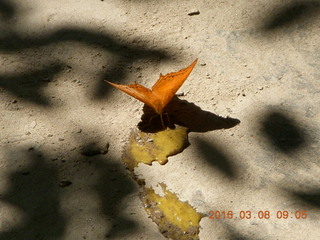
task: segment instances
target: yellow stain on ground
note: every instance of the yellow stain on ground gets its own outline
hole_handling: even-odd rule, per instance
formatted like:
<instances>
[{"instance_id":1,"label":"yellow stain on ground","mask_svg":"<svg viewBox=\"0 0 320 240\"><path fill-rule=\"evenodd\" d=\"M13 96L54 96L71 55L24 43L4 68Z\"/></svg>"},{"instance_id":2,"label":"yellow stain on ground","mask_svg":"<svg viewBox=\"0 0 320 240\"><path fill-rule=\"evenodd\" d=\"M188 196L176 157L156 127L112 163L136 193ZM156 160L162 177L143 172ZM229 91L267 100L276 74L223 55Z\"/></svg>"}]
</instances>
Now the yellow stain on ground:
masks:
<instances>
[{"instance_id":1,"label":"yellow stain on ground","mask_svg":"<svg viewBox=\"0 0 320 240\"><path fill-rule=\"evenodd\" d=\"M181 152L189 145L188 140L188 129L184 127L177 127L174 129L168 129L155 133L147 133L139 131L134 131L131 135L129 139L129 143L126 148L123 156L123 160L131 171L141 163L150 165L154 161L158 161L162 165L168 162L168 156L171 156Z\"/></svg>"},{"instance_id":2,"label":"yellow stain on ground","mask_svg":"<svg viewBox=\"0 0 320 240\"><path fill-rule=\"evenodd\" d=\"M160 184L164 194L163 198L155 192L152 188L145 188L141 195L141 199L148 214L151 218L159 227L160 232L166 237L177 240L195 240L199 239L199 224L201 219L204 215L196 212L194 208L186 202L181 202L175 194L170 192L166 188L166 184Z\"/></svg>"},{"instance_id":3,"label":"yellow stain on ground","mask_svg":"<svg viewBox=\"0 0 320 240\"><path fill-rule=\"evenodd\" d=\"M188 138L188 128L178 126L174 129L168 129L155 133L147 133L136 130L132 132L122 158L131 172L134 179L139 184L143 191L140 196L141 200L144 205L145 209L150 217L158 226L161 233L168 238L178 240L199 240L199 224L201 219L205 215L197 213L195 209L186 202L180 201L176 195L166 189L166 185L162 183L160 185L164 194L164 196L157 195L152 188L146 188L145 185L144 179L137 178L134 171L140 162L141 163L151 165L153 161L157 161L162 165L168 161L168 157L180 153L189 145Z\"/></svg>"}]
</instances>

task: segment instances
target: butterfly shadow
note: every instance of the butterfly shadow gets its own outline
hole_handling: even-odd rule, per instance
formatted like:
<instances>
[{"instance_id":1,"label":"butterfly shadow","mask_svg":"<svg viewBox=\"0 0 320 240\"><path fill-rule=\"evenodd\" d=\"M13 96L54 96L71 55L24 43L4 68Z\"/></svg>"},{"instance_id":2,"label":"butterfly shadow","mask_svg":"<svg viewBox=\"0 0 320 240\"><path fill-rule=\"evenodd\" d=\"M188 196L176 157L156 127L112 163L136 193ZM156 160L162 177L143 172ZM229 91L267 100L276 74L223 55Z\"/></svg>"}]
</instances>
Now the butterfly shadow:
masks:
<instances>
[{"instance_id":1,"label":"butterfly shadow","mask_svg":"<svg viewBox=\"0 0 320 240\"><path fill-rule=\"evenodd\" d=\"M188 128L188 132L205 132L220 129L225 129L233 127L240 123L240 120L228 117L225 118L204 110L194 104L187 101L179 99L176 95L173 98L164 109L164 113L161 115L157 114L150 106L144 105L143 110L143 114L141 120L138 124L139 129L144 132L153 133L161 131L165 128L169 128L174 129L176 124ZM162 125L161 117L163 121Z\"/></svg>"}]
</instances>

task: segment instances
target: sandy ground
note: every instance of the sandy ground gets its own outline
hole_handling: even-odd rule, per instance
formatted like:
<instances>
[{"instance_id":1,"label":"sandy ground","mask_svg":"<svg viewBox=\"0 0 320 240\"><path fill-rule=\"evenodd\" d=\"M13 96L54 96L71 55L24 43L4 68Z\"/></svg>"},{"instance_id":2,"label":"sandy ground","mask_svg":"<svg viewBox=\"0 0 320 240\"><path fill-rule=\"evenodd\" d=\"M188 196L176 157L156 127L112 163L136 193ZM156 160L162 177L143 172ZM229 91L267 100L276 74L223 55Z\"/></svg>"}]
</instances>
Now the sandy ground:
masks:
<instances>
[{"instance_id":1,"label":"sandy ground","mask_svg":"<svg viewBox=\"0 0 320 240\"><path fill-rule=\"evenodd\" d=\"M165 182L170 190L205 214L211 211L232 211L236 217L243 211L247 214L245 219L210 219L206 217L201 220L200 239L319 239L320 215L320 164L319 160L320 81L320 1L265 0L251 1L193 1L65 0L48 1L32 0L1 0L0 5L1 28L0 39L0 124L0 240L51 239L79 240L122 239L164 239L157 227L148 217L138 197L139 189L136 183L129 177L121 160L122 150L128 140L131 131L136 128L142 114L142 103L107 85L103 79L122 84L137 83L151 87L161 74L176 71L189 65L194 59L199 58L199 62L180 90L185 96L179 97L217 115L238 118L242 123L230 129L189 133L189 140L191 145L181 153L170 158L167 165L139 166L138 172L145 178L148 185L155 186L159 182ZM101 149L109 153L90 156L82 151L88 147ZM288 218L277 219L284 210L289 212ZM258 217L268 211L270 219ZM191 16L187 14L198 10L199 14Z\"/></svg>"}]
</instances>

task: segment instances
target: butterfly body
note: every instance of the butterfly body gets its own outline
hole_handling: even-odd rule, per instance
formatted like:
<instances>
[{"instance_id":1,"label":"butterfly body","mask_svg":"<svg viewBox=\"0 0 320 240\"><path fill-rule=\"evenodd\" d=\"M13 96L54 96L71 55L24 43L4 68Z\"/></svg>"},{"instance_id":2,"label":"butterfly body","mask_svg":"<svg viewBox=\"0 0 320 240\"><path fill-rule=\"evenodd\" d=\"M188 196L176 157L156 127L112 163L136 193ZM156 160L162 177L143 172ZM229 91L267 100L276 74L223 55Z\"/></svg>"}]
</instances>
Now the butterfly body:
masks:
<instances>
[{"instance_id":1,"label":"butterfly body","mask_svg":"<svg viewBox=\"0 0 320 240\"><path fill-rule=\"evenodd\" d=\"M177 72L169 73L165 75L160 74L160 78L154 85L151 90L137 83L133 84L127 85L116 84L108 81L107 82L118 89L139 100L155 110L155 112L161 115L165 107L171 100L177 91L188 77L197 62L197 58L190 66Z\"/></svg>"}]
</instances>

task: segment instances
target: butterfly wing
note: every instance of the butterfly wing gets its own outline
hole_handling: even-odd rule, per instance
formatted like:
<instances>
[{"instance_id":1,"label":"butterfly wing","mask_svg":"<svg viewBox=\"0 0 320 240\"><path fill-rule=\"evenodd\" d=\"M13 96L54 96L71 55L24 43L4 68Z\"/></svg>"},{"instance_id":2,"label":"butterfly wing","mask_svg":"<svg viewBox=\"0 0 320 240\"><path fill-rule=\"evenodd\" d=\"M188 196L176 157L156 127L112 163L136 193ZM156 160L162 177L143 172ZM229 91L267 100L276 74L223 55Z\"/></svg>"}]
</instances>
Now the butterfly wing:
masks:
<instances>
[{"instance_id":1,"label":"butterfly wing","mask_svg":"<svg viewBox=\"0 0 320 240\"><path fill-rule=\"evenodd\" d=\"M169 73L164 76L161 73L159 79L154 85L152 88L152 92L156 97L160 99L162 104L162 108L164 108L170 101L181 86L187 78L193 69L198 59L196 59L190 66L177 72Z\"/></svg>"},{"instance_id":2,"label":"butterfly wing","mask_svg":"<svg viewBox=\"0 0 320 240\"><path fill-rule=\"evenodd\" d=\"M149 106L155 109L154 103L155 101L155 97L150 89L147 88L139 84L135 83L136 84L126 85L117 84L107 81L105 82L107 82L111 85L120 90L137 99Z\"/></svg>"}]
</instances>

